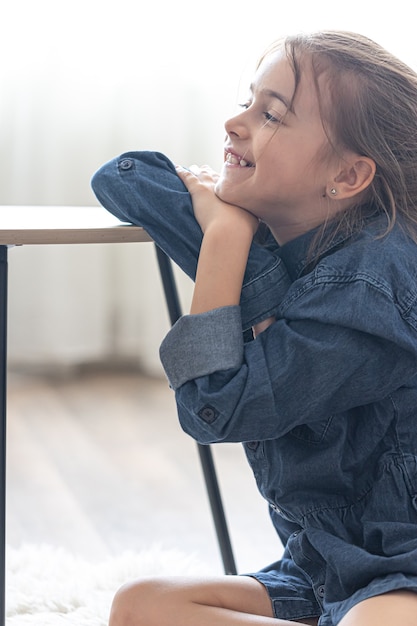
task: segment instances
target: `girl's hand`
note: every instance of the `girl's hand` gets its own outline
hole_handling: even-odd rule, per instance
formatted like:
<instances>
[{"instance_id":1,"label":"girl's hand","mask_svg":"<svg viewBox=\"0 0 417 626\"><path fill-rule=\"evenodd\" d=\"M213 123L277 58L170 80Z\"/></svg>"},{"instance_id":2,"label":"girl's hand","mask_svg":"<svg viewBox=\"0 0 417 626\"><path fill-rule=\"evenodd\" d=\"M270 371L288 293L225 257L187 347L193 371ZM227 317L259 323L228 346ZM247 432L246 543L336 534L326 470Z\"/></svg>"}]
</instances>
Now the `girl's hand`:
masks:
<instances>
[{"instance_id":1,"label":"girl's hand","mask_svg":"<svg viewBox=\"0 0 417 626\"><path fill-rule=\"evenodd\" d=\"M195 168L193 172L177 166L177 173L186 186L191 195L195 216L204 234L199 256L190 314L197 314L221 307L239 304L243 278L250 248L254 234L258 227L258 219L252 214L237 206L226 203L216 196L214 189L218 175L207 166Z\"/></svg>"},{"instance_id":2,"label":"girl's hand","mask_svg":"<svg viewBox=\"0 0 417 626\"><path fill-rule=\"evenodd\" d=\"M176 166L177 173L187 188L192 198L193 208L195 216L204 234L209 226L213 221L228 219L239 220L243 220L250 224L255 235L260 221L253 215L244 209L224 202L216 195L214 189L219 175L208 166L203 166L200 168L193 166L191 171L180 166Z\"/></svg>"},{"instance_id":3,"label":"girl's hand","mask_svg":"<svg viewBox=\"0 0 417 626\"><path fill-rule=\"evenodd\" d=\"M255 338L265 330L276 321L276 320L275 316L272 316L268 318L259 323L252 327L253 333Z\"/></svg>"}]
</instances>

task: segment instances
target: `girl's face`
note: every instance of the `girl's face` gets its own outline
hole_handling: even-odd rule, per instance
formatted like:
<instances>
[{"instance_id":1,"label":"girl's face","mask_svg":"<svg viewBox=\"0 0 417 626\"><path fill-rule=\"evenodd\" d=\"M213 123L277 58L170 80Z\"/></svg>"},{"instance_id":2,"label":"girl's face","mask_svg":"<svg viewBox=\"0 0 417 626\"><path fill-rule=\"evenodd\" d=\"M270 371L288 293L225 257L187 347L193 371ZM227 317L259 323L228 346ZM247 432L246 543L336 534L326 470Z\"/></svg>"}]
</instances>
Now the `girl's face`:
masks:
<instances>
[{"instance_id":1,"label":"girl's face","mask_svg":"<svg viewBox=\"0 0 417 626\"><path fill-rule=\"evenodd\" d=\"M290 65L283 51L276 51L265 58L256 72L249 99L243 106L243 111L226 122L225 161L216 188L216 193L222 200L246 209L267 223L280 243L284 242L322 223L329 215L330 202L324 197L335 172L336 163L332 166L328 159L320 158L320 152L328 146L328 140L323 128L315 85L309 72L302 69L301 78L291 110L289 108L295 89L295 78Z\"/></svg>"}]
</instances>

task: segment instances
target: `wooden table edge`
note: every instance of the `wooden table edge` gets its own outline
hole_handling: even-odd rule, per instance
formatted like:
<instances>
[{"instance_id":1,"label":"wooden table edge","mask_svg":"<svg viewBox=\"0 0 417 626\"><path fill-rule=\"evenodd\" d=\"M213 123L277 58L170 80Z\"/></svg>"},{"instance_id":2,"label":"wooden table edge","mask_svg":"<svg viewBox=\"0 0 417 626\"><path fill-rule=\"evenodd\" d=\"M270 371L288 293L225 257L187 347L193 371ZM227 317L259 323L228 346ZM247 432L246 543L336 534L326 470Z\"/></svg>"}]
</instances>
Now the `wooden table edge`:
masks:
<instances>
[{"instance_id":1,"label":"wooden table edge","mask_svg":"<svg viewBox=\"0 0 417 626\"><path fill-rule=\"evenodd\" d=\"M70 229L20 229L0 230L0 245L30 245L75 244L112 243L143 242L151 242L152 240L146 231L141 227L130 225L117 225L113 227L92 228Z\"/></svg>"}]
</instances>

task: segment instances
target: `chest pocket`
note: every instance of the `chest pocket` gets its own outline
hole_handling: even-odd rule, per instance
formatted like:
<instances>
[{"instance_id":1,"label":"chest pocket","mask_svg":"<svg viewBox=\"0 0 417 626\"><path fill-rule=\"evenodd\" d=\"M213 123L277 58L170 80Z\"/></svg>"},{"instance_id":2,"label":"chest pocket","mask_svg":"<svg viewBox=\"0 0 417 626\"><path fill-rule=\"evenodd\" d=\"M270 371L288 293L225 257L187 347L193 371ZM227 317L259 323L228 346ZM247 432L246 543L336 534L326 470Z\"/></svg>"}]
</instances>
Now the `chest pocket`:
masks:
<instances>
[{"instance_id":1,"label":"chest pocket","mask_svg":"<svg viewBox=\"0 0 417 626\"><path fill-rule=\"evenodd\" d=\"M291 430L289 434L290 435L295 438L314 445L320 444L324 441L334 416L329 416L328 418L316 422L312 425L300 425Z\"/></svg>"}]
</instances>

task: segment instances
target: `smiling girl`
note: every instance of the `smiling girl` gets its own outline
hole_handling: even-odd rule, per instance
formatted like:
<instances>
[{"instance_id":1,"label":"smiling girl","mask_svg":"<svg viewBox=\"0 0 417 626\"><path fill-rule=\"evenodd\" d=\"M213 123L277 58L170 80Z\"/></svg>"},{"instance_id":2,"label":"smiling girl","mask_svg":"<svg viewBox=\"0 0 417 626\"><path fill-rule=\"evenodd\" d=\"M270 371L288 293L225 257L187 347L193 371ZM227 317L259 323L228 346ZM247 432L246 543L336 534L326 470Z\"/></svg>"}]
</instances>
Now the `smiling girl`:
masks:
<instances>
[{"instance_id":1,"label":"smiling girl","mask_svg":"<svg viewBox=\"0 0 417 626\"><path fill-rule=\"evenodd\" d=\"M186 171L158 153L127 153L105 165L93 178L93 188L102 205L122 219L143 225L158 244L195 280L191 312L178 320L161 344L161 359L177 401L179 419L184 430L200 443L241 442L284 549L283 557L257 573L194 580L178 578L138 580L123 587L114 598L110 626L250 626L302 624L325 626L417 626L417 76L413 71L368 38L346 32L322 32L288 38L273 45L262 57L241 113L226 122L225 160L219 175L206 166Z\"/></svg>"}]
</instances>

